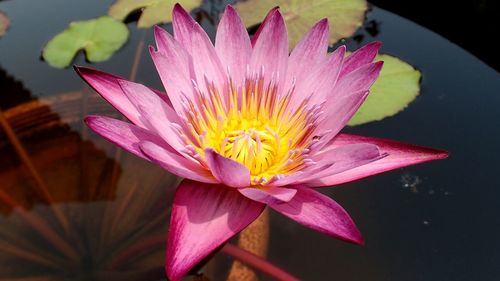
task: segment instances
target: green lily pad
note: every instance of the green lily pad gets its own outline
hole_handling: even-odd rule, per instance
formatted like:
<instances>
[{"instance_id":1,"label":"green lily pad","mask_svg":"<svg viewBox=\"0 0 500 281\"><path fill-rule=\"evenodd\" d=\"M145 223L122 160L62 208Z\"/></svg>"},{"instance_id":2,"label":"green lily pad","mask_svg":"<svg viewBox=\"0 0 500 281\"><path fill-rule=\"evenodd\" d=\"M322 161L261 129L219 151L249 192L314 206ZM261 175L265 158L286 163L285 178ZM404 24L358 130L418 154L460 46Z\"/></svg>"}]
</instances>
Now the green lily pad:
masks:
<instances>
[{"instance_id":1,"label":"green lily pad","mask_svg":"<svg viewBox=\"0 0 500 281\"><path fill-rule=\"evenodd\" d=\"M74 22L70 23L69 27L49 41L45 47L42 55L46 62L50 65L57 68L63 68L69 66L78 51L82 49L85 50L87 59L92 62L97 62L104 61L110 58L115 52L121 48L128 38L129 34L127 26L122 22L108 16L103 16L98 18L89 20Z\"/></svg>"},{"instance_id":2,"label":"green lily pad","mask_svg":"<svg viewBox=\"0 0 500 281\"><path fill-rule=\"evenodd\" d=\"M328 18L330 25L330 44L336 43L339 39L350 37L363 23L368 6L366 0L323 0L319 1L305 0L278 0L274 1L262 0L247 0L236 4L235 7L247 27L254 26L262 21L270 9L274 7L279 6L287 25L289 36L290 47L293 48L307 31L318 21L323 18Z\"/></svg>"},{"instance_id":3,"label":"green lily pad","mask_svg":"<svg viewBox=\"0 0 500 281\"><path fill-rule=\"evenodd\" d=\"M386 117L393 116L407 107L419 94L420 88L421 72L416 69L407 63L393 56L383 54L376 57L375 61L384 61L384 65L379 77L372 87L366 100L348 124L352 126L380 120Z\"/></svg>"},{"instance_id":4,"label":"green lily pad","mask_svg":"<svg viewBox=\"0 0 500 281\"><path fill-rule=\"evenodd\" d=\"M172 21L172 15L171 11L176 3L181 4L185 9L189 11L201 5L203 0L118 0L109 8L108 15L114 18L122 21L132 12L139 9L143 9L138 22L138 28L149 28L156 24L168 22Z\"/></svg>"},{"instance_id":5,"label":"green lily pad","mask_svg":"<svg viewBox=\"0 0 500 281\"><path fill-rule=\"evenodd\" d=\"M0 37L5 34L10 24L10 21L6 14L1 11L0 12Z\"/></svg>"}]
</instances>

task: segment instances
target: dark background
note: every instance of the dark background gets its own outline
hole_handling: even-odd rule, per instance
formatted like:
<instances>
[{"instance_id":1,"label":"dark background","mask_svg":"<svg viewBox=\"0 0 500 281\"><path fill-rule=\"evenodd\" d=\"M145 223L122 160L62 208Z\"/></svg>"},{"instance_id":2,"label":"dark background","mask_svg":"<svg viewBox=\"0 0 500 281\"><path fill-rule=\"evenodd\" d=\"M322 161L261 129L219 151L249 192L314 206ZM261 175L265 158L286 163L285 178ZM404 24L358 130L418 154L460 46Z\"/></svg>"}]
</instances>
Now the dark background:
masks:
<instances>
[{"instance_id":1,"label":"dark background","mask_svg":"<svg viewBox=\"0 0 500 281\"><path fill-rule=\"evenodd\" d=\"M498 71L500 71L500 49L498 43L496 43L497 38L500 33L500 26L499 22L500 14L500 0L469 0L465 1L439 0L419 0L415 1L389 0L370 0L369 2L381 8L385 9L417 23L428 28L464 48Z\"/></svg>"}]
</instances>

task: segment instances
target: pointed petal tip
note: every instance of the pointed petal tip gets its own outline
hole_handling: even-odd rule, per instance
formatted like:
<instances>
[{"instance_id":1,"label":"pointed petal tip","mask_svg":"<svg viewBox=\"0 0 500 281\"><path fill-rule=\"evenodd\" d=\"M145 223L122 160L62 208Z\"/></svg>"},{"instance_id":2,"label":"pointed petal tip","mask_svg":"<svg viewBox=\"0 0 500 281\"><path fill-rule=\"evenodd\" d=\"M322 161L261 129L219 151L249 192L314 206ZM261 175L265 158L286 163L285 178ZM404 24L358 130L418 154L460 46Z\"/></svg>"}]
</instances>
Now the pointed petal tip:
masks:
<instances>
[{"instance_id":1,"label":"pointed petal tip","mask_svg":"<svg viewBox=\"0 0 500 281\"><path fill-rule=\"evenodd\" d=\"M297 193L291 201L281 204L273 204L269 205L272 209L301 224L316 231L337 239L359 245L364 245L364 240L359 230L350 216L345 209L336 202L327 196L304 186L296 185Z\"/></svg>"},{"instance_id":2,"label":"pointed petal tip","mask_svg":"<svg viewBox=\"0 0 500 281\"><path fill-rule=\"evenodd\" d=\"M227 6L226 4L225 11L223 12L228 13L226 12L236 13L236 11L232 5L228 4Z\"/></svg>"},{"instance_id":3,"label":"pointed petal tip","mask_svg":"<svg viewBox=\"0 0 500 281\"><path fill-rule=\"evenodd\" d=\"M315 24L318 27L323 29L327 28L328 30L329 26L329 23L328 18L323 18Z\"/></svg>"},{"instance_id":4,"label":"pointed petal tip","mask_svg":"<svg viewBox=\"0 0 500 281\"><path fill-rule=\"evenodd\" d=\"M79 72L79 68L81 68L81 66L74 64L72 65L74 66L72 66L75 71L78 72Z\"/></svg>"},{"instance_id":5,"label":"pointed petal tip","mask_svg":"<svg viewBox=\"0 0 500 281\"><path fill-rule=\"evenodd\" d=\"M84 121L85 123L92 122L94 119L98 117L99 116L93 115L89 115L84 117Z\"/></svg>"},{"instance_id":6,"label":"pointed petal tip","mask_svg":"<svg viewBox=\"0 0 500 281\"><path fill-rule=\"evenodd\" d=\"M73 68L80 77L85 80L85 76L92 73L96 73L98 71L92 68L86 67L85 66L73 65Z\"/></svg>"},{"instance_id":7,"label":"pointed petal tip","mask_svg":"<svg viewBox=\"0 0 500 281\"><path fill-rule=\"evenodd\" d=\"M153 31L156 43L158 44L158 40L160 37L162 32L166 31L158 25L154 25Z\"/></svg>"},{"instance_id":8,"label":"pointed petal tip","mask_svg":"<svg viewBox=\"0 0 500 281\"><path fill-rule=\"evenodd\" d=\"M376 74L377 79L378 77L379 76L384 64L384 61L378 61L373 63L374 68L373 70ZM374 83L376 80L373 82ZM371 89L371 86L370 87Z\"/></svg>"},{"instance_id":9,"label":"pointed petal tip","mask_svg":"<svg viewBox=\"0 0 500 281\"><path fill-rule=\"evenodd\" d=\"M176 270L175 266L168 262L168 258L165 267L165 271L169 281L181 281L186 273L181 272L178 270Z\"/></svg>"},{"instance_id":10,"label":"pointed petal tip","mask_svg":"<svg viewBox=\"0 0 500 281\"><path fill-rule=\"evenodd\" d=\"M365 241L363 236L360 231L354 223L353 221L353 229L351 229L352 233L349 234L351 235L344 237L338 237L339 239L349 243L354 244L359 246L363 246L365 245Z\"/></svg>"},{"instance_id":11,"label":"pointed petal tip","mask_svg":"<svg viewBox=\"0 0 500 281\"><path fill-rule=\"evenodd\" d=\"M152 55L152 53L156 52L156 50L154 46L150 45L148 45L148 49L151 55Z\"/></svg>"},{"instance_id":12,"label":"pointed petal tip","mask_svg":"<svg viewBox=\"0 0 500 281\"><path fill-rule=\"evenodd\" d=\"M345 52L346 54L347 49L346 45L342 45L338 47L337 47L335 51L342 52L343 56L344 58L345 56Z\"/></svg>"},{"instance_id":13,"label":"pointed petal tip","mask_svg":"<svg viewBox=\"0 0 500 281\"><path fill-rule=\"evenodd\" d=\"M360 246L365 246L365 242L364 238L361 234L361 232L358 237L354 240L351 242L353 243Z\"/></svg>"},{"instance_id":14,"label":"pointed petal tip","mask_svg":"<svg viewBox=\"0 0 500 281\"><path fill-rule=\"evenodd\" d=\"M75 64L75 65L72 66L74 70L81 79L85 80L84 78L84 74L82 73L86 72L86 68Z\"/></svg>"},{"instance_id":15,"label":"pointed petal tip","mask_svg":"<svg viewBox=\"0 0 500 281\"><path fill-rule=\"evenodd\" d=\"M336 175L326 177L311 183L311 186L319 187L332 186L361 179L370 176L393 170L436 160L442 160L449 157L449 152L445 150L432 148L424 146L407 144L397 141L380 138L343 134L339 134L331 144L335 146L356 143L371 143L377 145L382 153L388 156L376 161L369 165L362 166Z\"/></svg>"},{"instance_id":16,"label":"pointed petal tip","mask_svg":"<svg viewBox=\"0 0 500 281\"><path fill-rule=\"evenodd\" d=\"M92 127L92 125L96 120L100 118L100 116L94 115L89 115L84 117L83 121L88 127Z\"/></svg>"},{"instance_id":17,"label":"pointed petal tip","mask_svg":"<svg viewBox=\"0 0 500 281\"><path fill-rule=\"evenodd\" d=\"M426 151L428 158L427 156L428 161L438 160L442 160L447 159L450 155L450 153L448 151L440 149L436 149L432 148L423 147L421 148L428 150Z\"/></svg>"},{"instance_id":18,"label":"pointed petal tip","mask_svg":"<svg viewBox=\"0 0 500 281\"><path fill-rule=\"evenodd\" d=\"M158 24L155 24L153 28L154 29L154 33L160 32L165 29L161 28Z\"/></svg>"},{"instance_id":19,"label":"pointed petal tip","mask_svg":"<svg viewBox=\"0 0 500 281\"><path fill-rule=\"evenodd\" d=\"M373 41L367 44L366 45L366 46L370 46L378 48L380 48L382 44L382 41L375 40L377 41Z\"/></svg>"},{"instance_id":20,"label":"pointed petal tip","mask_svg":"<svg viewBox=\"0 0 500 281\"><path fill-rule=\"evenodd\" d=\"M438 154L440 160L441 159L445 159L449 157L450 155L451 154L447 151L441 151L439 155Z\"/></svg>"},{"instance_id":21,"label":"pointed petal tip","mask_svg":"<svg viewBox=\"0 0 500 281\"><path fill-rule=\"evenodd\" d=\"M174 8L173 9L174 11L180 9L184 10L184 9L181 5L181 4L177 2L177 3L174 4Z\"/></svg>"},{"instance_id":22,"label":"pointed petal tip","mask_svg":"<svg viewBox=\"0 0 500 281\"><path fill-rule=\"evenodd\" d=\"M175 23L175 21L179 20L179 17L187 17L192 18L188 15L190 14L178 3L176 3L172 11L172 15L173 23Z\"/></svg>"}]
</instances>

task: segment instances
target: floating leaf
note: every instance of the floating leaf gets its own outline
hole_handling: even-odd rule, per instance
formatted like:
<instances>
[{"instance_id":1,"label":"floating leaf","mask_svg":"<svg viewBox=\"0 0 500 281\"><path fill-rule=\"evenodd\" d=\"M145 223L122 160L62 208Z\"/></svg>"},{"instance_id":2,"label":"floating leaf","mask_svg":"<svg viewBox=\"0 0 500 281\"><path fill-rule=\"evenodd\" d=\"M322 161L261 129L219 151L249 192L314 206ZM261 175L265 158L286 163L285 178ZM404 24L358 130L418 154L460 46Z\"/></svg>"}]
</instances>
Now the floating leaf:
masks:
<instances>
[{"instance_id":1,"label":"floating leaf","mask_svg":"<svg viewBox=\"0 0 500 281\"><path fill-rule=\"evenodd\" d=\"M349 122L349 125L357 125L380 120L386 117L392 116L401 111L418 96L420 88L421 73L409 64L395 57L383 54L376 57L375 61L384 61L384 65L378 79L372 87L368 98Z\"/></svg>"},{"instance_id":2,"label":"floating leaf","mask_svg":"<svg viewBox=\"0 0 500 281\"><path fill-rule=\"evenodd\" d=\"M110 8L108 12L109 15L114 18L122 21L132 12L139 9L143 9L138 22L138 28L148 28L156 24L168 22L172 21L172 12L173 6L177 3L181 4L185 9L189 11L201 5L202 0L117 0Z\"/></svg>"},{"instance_id":3,"label":"floating leaf","mask_svg":"<svg viewBox=\"0 0 500 281\"><path fill-rule=\"evenodd\" d=\"M5 34L10 24L10 21L6 14L1 11L0 12L0 37Z\"/></svg>"},{"instance_id":4,"label":"floating leaf","mask_svg":"<svg viewBox=\"0 0 500 281\"><path fill-rule=\"evenodd\" d=\"M365 14L368 6L366 0L324 0L320 1L302 0L278 0L274 1L262 0L249 0L239 3L235 6L247 27L253 26L261 22L269 10L278 5L286 21L289 37L290 47L295 46L302 36L305 33L318 21L323 18L328 18L331 27L330 34L330 43L332 44L343 38L350 37L363 23Z\"/></svg>"},{"instance_id":5,"label":"floating leaf","mask_svg":"<svg viewBox=\"0 0 500 281\"><path fill-rule=\"evenodd\" d=\"M123 46L129 35L128 27L122 22L108 16L103 16L98 18L84 21L72 22L67 29L57 35L49 41L43 51L43 57L52 67L63 68L69 66L75 55L80 49L84 49L88 60L92 62L98 62L107 60L118 50Z\"/></svg>"}]
</instances>

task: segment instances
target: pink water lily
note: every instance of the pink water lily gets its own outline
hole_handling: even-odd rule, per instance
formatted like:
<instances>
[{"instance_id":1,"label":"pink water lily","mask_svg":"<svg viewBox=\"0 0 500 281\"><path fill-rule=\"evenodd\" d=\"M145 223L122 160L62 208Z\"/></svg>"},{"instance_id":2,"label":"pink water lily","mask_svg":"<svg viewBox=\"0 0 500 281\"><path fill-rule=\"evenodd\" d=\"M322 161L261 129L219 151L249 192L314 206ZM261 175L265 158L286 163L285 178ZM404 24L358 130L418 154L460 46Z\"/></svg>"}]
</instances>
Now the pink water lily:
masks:
<instances>
[{"instance_id":1,"label":"pink water lily","mask_svg":"<svg viewBox=\"0 0 500 281\"><path fill-rule=\"evenodd\" d=\"M381 44L374 41L346 57L344 45L328 55L328 24L326 19L319 21L289 54L286 26L279 9L271 10L254 36L250 38L241 20L231 6L227 7L219 24L214 46L201 27L177 4L173 11L174 37L159 27L155 27L156 49L150 46L150 52L167 94L124 79L92 69L80 67L75 68L84 80L129 119L131 123L100 116L90 116L85 119L88 126L105 138L131 153L157 164L169 172L184 178L175 194L168 237L166 271L170 280L178 280L203 259L257 218L266 206L308 227L333 237L357 244L363 244L363 238L347 212L337 202L311 188L340 184L401 167L447 157L447 152L382 139L343 134L341 130L363 102L382 68L382 62L372 62Z\"/></svg>"}]
</instances>

